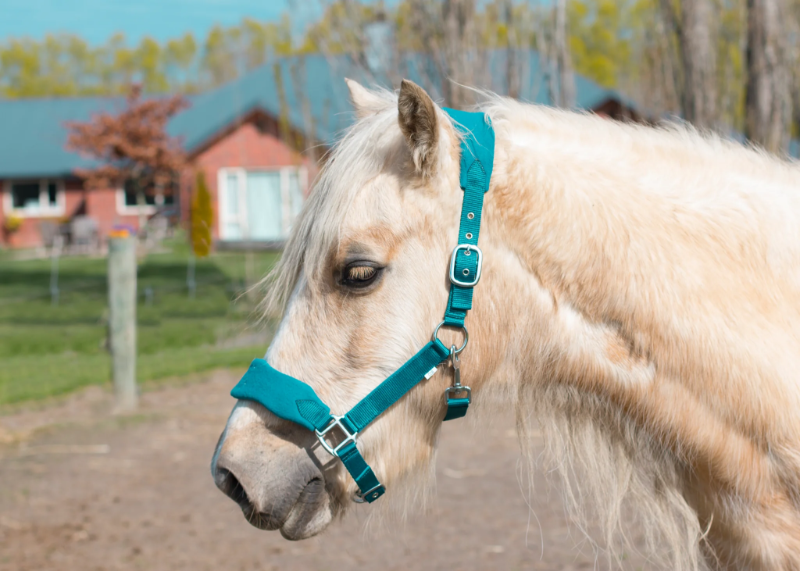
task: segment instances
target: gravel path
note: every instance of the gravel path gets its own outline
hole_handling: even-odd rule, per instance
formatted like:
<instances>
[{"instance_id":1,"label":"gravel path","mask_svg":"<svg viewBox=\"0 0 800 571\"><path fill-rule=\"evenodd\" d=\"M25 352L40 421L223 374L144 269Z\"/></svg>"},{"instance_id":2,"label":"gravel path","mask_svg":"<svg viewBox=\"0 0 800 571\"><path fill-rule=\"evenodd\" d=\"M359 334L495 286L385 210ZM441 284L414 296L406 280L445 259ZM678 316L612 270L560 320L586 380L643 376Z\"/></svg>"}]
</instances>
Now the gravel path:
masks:
<instances>
[{"instance_id":1,"label":"gravel path","mask_svg":"<svg viewBox=\"0 0 800 571\"><path fill-rule=\"evenodd\" d=\"M405 523L366 520L373 507L359 505L354 513L319 537L301 542L287 542L276 532L262 532L248 525L237 506L214 488L208 465L217 439L233 403L227 393L238 378L230 372L217 372L198 382L145 393L139 414L117 418L108 414L109 395L95 388L53 406L0 417L0 473L0 571L185 570L385 570L604 569L578 530L568 525L557 491L548 486L542 474L535 474L536 498L528 509L521 490L518 446L512 425L507 421L475 431L462 421L445 424L437 466L437 496L427 512L411 514ZM627 558L625 568L644 569L641 556Z\"/></svg>"}]
</instances>

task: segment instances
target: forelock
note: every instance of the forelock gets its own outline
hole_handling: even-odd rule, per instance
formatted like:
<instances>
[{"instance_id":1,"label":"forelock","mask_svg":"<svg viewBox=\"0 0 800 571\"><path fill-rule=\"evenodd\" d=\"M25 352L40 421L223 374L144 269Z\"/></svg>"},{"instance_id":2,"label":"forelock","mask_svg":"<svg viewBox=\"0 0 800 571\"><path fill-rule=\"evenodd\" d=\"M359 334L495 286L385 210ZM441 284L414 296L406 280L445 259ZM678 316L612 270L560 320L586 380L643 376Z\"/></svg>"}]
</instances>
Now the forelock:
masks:
<instances>
[{"instance_id":1,"label":"forelock","mask_svg":"<svg viewBox=\"0 0 800 571\"><path fill-rule=\"evenodd\" d=\"M280 260L273 270L256 287L267 291L262 306L265 317L276 317L283 313L285 305L301 274L312 277L321 272L329 254L337 248L342 236L342 223L354 203L359 190L380 172L386 163L404 144L397 120L397 95L381 88L373 93L385 101L385 107L368 116L361 118L348 128L329 153L304 207L294 224Z\"/></svg>"}]
</instances>

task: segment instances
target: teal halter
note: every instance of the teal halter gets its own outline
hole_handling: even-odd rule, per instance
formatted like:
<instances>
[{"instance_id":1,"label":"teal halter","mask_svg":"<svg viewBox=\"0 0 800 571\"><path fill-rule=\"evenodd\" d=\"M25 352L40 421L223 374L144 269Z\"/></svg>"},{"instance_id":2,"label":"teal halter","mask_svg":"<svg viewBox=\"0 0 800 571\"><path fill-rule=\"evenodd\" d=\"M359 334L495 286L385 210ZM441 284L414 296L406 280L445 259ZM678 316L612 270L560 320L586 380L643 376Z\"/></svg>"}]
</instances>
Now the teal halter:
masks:
<instances>
[{"instance_id":1,"label":"teal halter","mask_svg":"<svg viewBox=\"0 0 800 571\"><path fill-rule=\"evenodd\" d=\"M458 242L451 255L449 272L450 292L443 321L436 327L431 341L343 416L333 415L328 407L308 384L276 370L263 359L255 359L244 376L231 392L232 397L258 402L277 416L315 432L322 447L334 456L340 458L359 488L355 501L372 503L386 492L357 449L357 434L424 379L430 379L441 364L449 358L454 370L454 385L445 390L447 409L444 421L464 417L471 401L471 388L461 385L458 354L467 346L468 334L464 323L467 311L472 307L473 289L481 277L482 251L477 247L484 195L488 191L493 167L495 137L489 115L446 109L461 134L460 185L464 192ZM462 329L465 338L461 348L446 348L437 337L442 326ZM345 438L333 444L328 441L337 427Z\"/></svg>"}]
</instances>

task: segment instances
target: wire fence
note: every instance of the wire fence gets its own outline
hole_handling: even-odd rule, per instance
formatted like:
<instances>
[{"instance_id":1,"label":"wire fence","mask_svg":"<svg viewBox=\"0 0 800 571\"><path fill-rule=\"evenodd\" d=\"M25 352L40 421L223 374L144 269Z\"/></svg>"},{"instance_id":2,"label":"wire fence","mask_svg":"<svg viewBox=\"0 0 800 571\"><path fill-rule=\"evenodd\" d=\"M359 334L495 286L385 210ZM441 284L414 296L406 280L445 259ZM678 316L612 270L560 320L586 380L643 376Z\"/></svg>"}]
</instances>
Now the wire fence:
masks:
<instances>
[{"instance_id":1,"label":"wire fence","mask_svg":"<svg viewBox=\"0 0 800 571\"><path fill-rule=\"evenodd\" d=\"M51 397L91 385L106 384L110 381L111 357L108 344L109 310L107 263L105 259L66 257L61 260L58 280L53 280L51 260L0 260L0 377L0 405ZM147 384L166 377L179 377L221 367L245 368L253 358L263 356L275 325L259 313L257 299L249 285L269 270L277 255L248 257L244 254L220 254L197 261L194 287L189 287L187 255L179 252L168 252L141 259L137 271L137 382Z\"/></svg>"}]
</instances>

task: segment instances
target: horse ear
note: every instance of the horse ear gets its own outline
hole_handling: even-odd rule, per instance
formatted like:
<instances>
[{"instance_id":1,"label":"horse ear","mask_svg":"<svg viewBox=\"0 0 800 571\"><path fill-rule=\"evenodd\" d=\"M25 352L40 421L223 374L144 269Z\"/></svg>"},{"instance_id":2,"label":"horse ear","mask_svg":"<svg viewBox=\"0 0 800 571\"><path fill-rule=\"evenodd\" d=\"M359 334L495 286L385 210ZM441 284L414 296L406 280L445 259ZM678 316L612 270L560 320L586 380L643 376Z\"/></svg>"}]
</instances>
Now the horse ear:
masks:
<instances>
[{"instance_id":1,"label":"horse ear","mask_svg":"<svg viewBox=\"0 0 800 571\"><path fill-rule=\"evenodd\" d=\"M429 176L434 173L437 158L436 151L438 144L438 130L436 106L427 93L420 87L411 81L404 79L401 84L398 101L398 119L400 127L408 142L417 171L424 176Z\"/></svg>"},{"instance_id":2,"label":"horse ear","mask_svg":"<svg viewBox=\"0 0 800 571\"><path fill-rule=\"evenodd\" d=\"M382 109L386 109L386 101L382 99L373 92L367 89L357 82L348 78L344 78L350 93L350 100L354 108L358 118L363 118L376 113Z\"/></svg>"}]
</instances>

